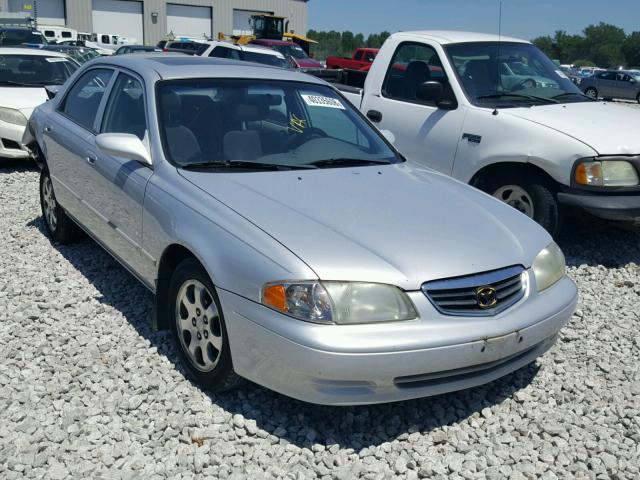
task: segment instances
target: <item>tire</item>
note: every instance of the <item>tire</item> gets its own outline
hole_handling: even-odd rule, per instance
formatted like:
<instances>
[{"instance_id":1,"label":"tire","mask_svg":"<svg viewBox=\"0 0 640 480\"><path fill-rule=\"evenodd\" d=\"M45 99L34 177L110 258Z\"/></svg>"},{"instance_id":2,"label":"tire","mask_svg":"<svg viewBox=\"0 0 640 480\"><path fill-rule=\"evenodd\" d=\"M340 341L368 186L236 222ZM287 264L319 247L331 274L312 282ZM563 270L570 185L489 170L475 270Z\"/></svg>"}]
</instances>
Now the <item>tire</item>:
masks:
<instances>
[{"instance_id":1,"label":"tire","mask_svg":"<svg viewBox=\"0 0 640 480\"><path fill-rule=\"evenodd\" d=\"M548 186L538 177L512 174L501 176L481 187L486 192L520 211L534 220L547 230L554 237L559 234L562 224L562 213L555 196Z\"/></svg>"},{"instance_id":2,"label":"tire","mask_svg":"<svg viewBox=\"0 0 640 480\"><path fill-rule=\"evenodd\" d=\"M219 299L213 284L204 268L194 259L188 259L180 263L171 277L169 287L170 329L175 347L181 362L191 379L204 389L219 392L231 389L240 383L241 379L233 370L227 331Z\"/></svg>"},{"instance_id":3,"label":"tire","mask_svg":"<svg viewBox=\"0 0 640 480\"><path fill-rule=\"evenodd\" d=\"M639 93L636 98L637 101L640 105L640 93Z\"/></svg>"},{"instance_id":4,"label":"tire","mask_svg":"<svg viewBox=\"0 0 640 480\"><path fill-rule=\"evenodd\" d=\"M596 99L598 98L598 93L597 89L593 87L588 87L590 88L585 89L585 94L590 97Z\"/></svg>"},{"instance_id":5,"label":"tire","mask_svg":"<svg viewBox=\"0 0 640 480\"><path fill-rule=\"evenodd\" d=\"M41 210L47 232L52 240L61 244L66 244L71 243L78 238L78 227L57 202L53 188L49 172L47 168L43 168L40 177L40 198Z\"/></svg>"}]
</instances>

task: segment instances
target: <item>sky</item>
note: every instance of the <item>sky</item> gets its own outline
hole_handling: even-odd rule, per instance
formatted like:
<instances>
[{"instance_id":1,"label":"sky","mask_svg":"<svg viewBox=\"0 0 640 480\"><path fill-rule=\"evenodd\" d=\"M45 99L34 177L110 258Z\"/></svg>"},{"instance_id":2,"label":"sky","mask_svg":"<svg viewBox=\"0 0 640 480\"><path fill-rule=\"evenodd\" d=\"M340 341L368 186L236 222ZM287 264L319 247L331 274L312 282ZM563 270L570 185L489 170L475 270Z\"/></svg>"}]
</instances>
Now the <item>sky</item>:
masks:
<instances>
[{"instance_id":1,"label":"sky","mask_svg":"<svg viewBox=\"0 0 640 480\"><path fill-rule=\"evenodd\" d=\"M442 29L497 33L498 26L499 0L308 0L308 29L347 31L355 33L377 33L385 30L391 33L402 30L423 30ZM640 4L638 0L503 0L502 34L531 40L538 36L552 34L557 30L564 30L571 34L580 33L586 26L604 21L622 27L627 33L640 30Z\"/></svg>"}]
</instances>

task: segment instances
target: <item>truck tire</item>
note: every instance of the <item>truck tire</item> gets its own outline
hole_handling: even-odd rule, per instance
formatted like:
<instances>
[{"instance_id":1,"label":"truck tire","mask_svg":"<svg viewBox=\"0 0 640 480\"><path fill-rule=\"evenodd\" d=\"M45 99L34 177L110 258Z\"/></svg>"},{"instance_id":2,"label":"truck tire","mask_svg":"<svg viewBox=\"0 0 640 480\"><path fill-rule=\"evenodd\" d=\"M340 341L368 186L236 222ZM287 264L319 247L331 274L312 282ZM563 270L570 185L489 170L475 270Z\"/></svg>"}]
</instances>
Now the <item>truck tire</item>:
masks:
<instances>
[{"instance_id":1,"label":"truck tire","mask_svg":"<svg viewBox=\"0 0 640 480\"><path fill-rule=\"evenodd\" d=\"M585 94L590 97L594 99L597 99L598 97L598 93L597 89L593 87L590 87L585 90Z\"/></svg>"},{"instance_id":2,"label":"truck tire","mask_svg":"<svg viewBox=\"0 0 640 480\"><path fill-rule=\"evenodd\" d=\"M503 175L481 186L484 191L513 207L534 220L546 229L552 236L556 236L560 231L562 222L562 212L554 194L541 178L535 176L517 175Z\"/></svg>"},{"instance_id":3,"label":"truck tire","mask_svg":"<svg viewBox=\"0 0 640 480\"><path fill-rule=\"evenodd\" d=\"M71 243L78 238L79 229L72 219L68 216L64 210L57 202L50 176L47 168L43 168L40 177L40 201L42 214L47 232L52 240L61 244L66 244Z\"/></svg>"},{"instance_id":4,"label":"truck tire","mask_svg":"<svg viewBox=\"0 0 640 480\"><path fill-rule=\"evenodd\" d=\"M215 287L204 268L195 259L189 258L178 265L171 278L169 286L170 316L170 329L178 355L190 378L205 389L219 392L229 390L240 384L242 380L233 370L228 337L224 317Z\"/></svg>"}]
</instances>

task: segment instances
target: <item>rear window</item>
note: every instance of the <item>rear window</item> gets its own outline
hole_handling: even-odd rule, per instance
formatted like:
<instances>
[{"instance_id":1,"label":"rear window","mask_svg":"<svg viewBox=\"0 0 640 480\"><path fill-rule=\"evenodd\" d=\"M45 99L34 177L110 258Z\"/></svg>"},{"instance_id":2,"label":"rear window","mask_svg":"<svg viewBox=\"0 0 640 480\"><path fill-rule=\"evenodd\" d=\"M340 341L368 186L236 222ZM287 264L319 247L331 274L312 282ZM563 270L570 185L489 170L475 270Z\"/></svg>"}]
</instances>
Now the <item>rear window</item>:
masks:
<instances>
[{"instance_id":1,"label":"rear window","mask_svg":"<svg viewBox=\"0 0 640 480\"><path fill-rule=\"evenodd\" d=\"M38 55L2 55L0 51L0 84L9 85L39 86L42 85L62 85L67 79L77 68L77 64L63 57L57 57L53 56L49 57Z\"/></svg>"},{"instance_id":2,"label":"rear window","mask_svg":"<svg viewBox=\"0 0 640 480\"><path fill-rule=\"evenodd\" d=\"M25 44L35 44L39 45L48 43L45 38L39 31L30 30L25 28L26 29L0 29L0 46L13 46Z\"/></svg>"}]
</instances>

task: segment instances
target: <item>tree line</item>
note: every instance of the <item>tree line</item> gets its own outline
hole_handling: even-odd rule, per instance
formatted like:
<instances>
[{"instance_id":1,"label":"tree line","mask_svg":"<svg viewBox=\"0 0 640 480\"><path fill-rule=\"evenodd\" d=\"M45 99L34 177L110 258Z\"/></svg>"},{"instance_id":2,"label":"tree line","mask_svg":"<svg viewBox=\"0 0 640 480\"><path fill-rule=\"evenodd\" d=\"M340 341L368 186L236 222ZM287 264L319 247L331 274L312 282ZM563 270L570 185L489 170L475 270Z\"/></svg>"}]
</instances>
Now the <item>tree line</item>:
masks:
<instances>
[{"instance_id":1,"label":"tree line","mask_svg":"<svg viewBox=\"0 0 640 480\"><path fill-rule=\"evenodd\" d=\"M361 33L355 34L350 31L339 32L335 31L322 31L308 30L307 37L320 43L311 46L311 51L315 58L324 60L328 56L336 56L351 57L355 49L361 47L380 48L384 42L391 34L386 31L376 34L371 34L366 37Z\"/></svg>"},{"instance_id":2,"label":"tree line","mask_svg":"<svg viewBox=\"0 0 640 480\"><path fill-rule=\"evenodd\" d=\"M607 68L615 68L622 66L629 68L640 67L640 31L636 31L627 35L623 29L613 25L601 22L597 25L590 25L583 30L582 34L570 35L563 31L556 31L553 36L542 36L534 39L533 43L551 58L559 60L563 64L573 64L581 66L595 66Z\"/></svg>"},{"instance_id":3,"label":"tree line","mask_svg":"<svg viewBox=\"0 0 640 480\"><path fill-rule=\"evenodd\" d=\"M575 64L581 66L597 66L607 68L615 68L619 66L624 66L628 68L640 67L640 31L636 31L627 35L623 29L613 25L601 22L597 25L588 25L581 34L571 35L564 31L557 31L551 36L542 36L534 39L533 43L551 58L563 64ZM350 31L322 31L308 30L307 37L320 42L316 45L312 45L311 50L316 58L323 59L331 55L342 56L351 56L355 48L362 47L379 48L391 33L385 31L377 34L371 34L366 37L361 33L355 34Z\"/></svg>"}]
</instances>

